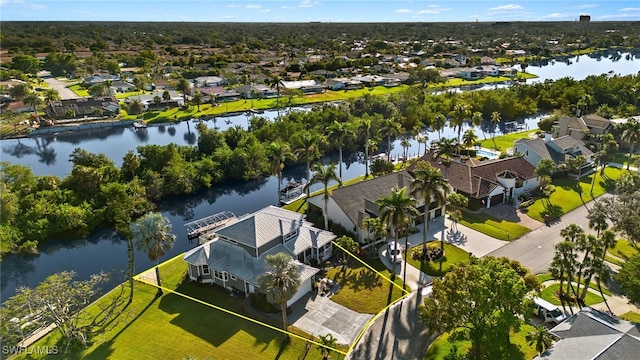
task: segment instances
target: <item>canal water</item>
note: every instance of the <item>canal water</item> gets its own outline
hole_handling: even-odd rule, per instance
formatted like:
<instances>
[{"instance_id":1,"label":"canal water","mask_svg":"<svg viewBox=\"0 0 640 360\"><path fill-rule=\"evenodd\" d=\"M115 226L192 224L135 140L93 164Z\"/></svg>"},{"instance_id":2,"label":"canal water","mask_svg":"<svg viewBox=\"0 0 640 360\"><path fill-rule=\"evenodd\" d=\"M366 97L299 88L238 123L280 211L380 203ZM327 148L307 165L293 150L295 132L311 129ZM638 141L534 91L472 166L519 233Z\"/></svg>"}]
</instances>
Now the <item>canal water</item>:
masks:
<instances>
[{"instance_id":1,"label":"canal water","mask_svg":"<svg viewBox=\"0 0 640 360\"><path fill-rule=\"evenodd\" d=\"M119 167L126 152L144 144L166 144L193 145L197 143L196 122L189 121L175 124L153 125L142 131L131 128L109 128L20 139L3 140L1 144L0 160L28 166L38 175L66 176L71 170L70 155L74 149L80 147L94 153L106 153ZM2 260L0 276L0 299L3 301L14 294L18 286L35 286L48 276L57 272L68 270L76 270L79 279L86 279L92 274L102 271L112 272L114 281L123 281L127 265L126 242L123 238L110 229L102 229L85 238L76 240L62 239L48 241L40 247L40 253L36 255L8 255ZM232 183L220 185L193 195L167 199L160 204L160 211L171 220L177 240L173 249L168 251L164 260L188 250L195 245L188 242L184 223L223 211L230 211L237 215L253 212L268 205L275 205L277 201L277 182L272 176L244 183ZM629 56L625 53L610 53L605 56L584 56L570 58L571 63L558 61L539 66L529 65L526 71L540 76L539 81L571 76L578 80L590 74L596 75L607 73L622 75L635 74L640 70L639 54ZM343 167L343 178L348 179L364 174L364 162L361 154L346 154ZM225 129L234 126L247 127L249 116L237 115L206 120L207 126ZM305 165L284 168L284 182L305 179ZM153 265L145 253L136 251L136 273ZM410 138L411 146L407 152L412 156L424 151L424 146ZM535 128L540 117L536 116L518 121L526 128ZM392 156L399 156L403 151L398 138L393 144ZM325 164L338 162L337 154L331 154L320 161ZM441 137L457 136L452 129L446 128ZM430 141L438 139L437 133L424 132ZM276 115L276 111L266 111L262 116L273 119ZM378 151L386 152L386 144L382 143ZM478 130L477 135L482 139L482 133ZM307 111L303 108L292 111Z\"/></svg>"}]
</instances>

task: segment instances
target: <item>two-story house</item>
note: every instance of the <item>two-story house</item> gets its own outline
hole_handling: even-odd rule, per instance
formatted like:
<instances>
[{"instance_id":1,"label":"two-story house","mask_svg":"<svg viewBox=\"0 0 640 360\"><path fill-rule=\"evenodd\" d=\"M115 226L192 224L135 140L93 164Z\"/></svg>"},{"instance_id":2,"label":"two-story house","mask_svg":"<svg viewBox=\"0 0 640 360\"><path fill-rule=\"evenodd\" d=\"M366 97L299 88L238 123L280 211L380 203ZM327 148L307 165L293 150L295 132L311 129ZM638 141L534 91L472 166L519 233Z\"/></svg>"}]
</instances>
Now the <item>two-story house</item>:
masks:
<instances>
[{"instance_id":1,"label":"two-story house","mask_svg":"<svg viewBox=\"0 0 640 360\"><path fill-rule=\"evenodd\" d=\"M566 135L556 139L553 139L550 134L545 134L545 138L525 139L517 140L514 145L515 152L520 154L532 165L536 167L542 159L552 159L557 166L563 163L569 158L582 155L587 158L587 162L583 167L583 169L589 168L593 166L593 159L594 153L585 146L583 142L572 137L573 136Z\"/></svg>"},{"instance_id":2,"label":"two-story house","mask_svg":"<svg viewBox=\"0 0 640 360\"><path fill-rule=\"evenodd\" d=\"M289 254L296 263L301 282L298 292L287 302L288 307L312 289L313 278L319 270L309 264L323 262L332 255L332 242L336 237L333 233L313 227L311 223L305 220L305 215L273 206L269 206L253 213L231 219L223 226L200 235L201 245L185 253L183 258L188 265L188 275L190 280L210 284L215 284L228 288L234 288L246 294L257 292L257 278L266 271L265 256L281 253Z\"/></svg>"},{"instance_id":3,"label":"two-story house","mask_svg":"<svg viewBox=\"0 0 640 360\"><path fill-rule=\"evenodd\" d=\"M553 125L552 132L554 138L559 138L568 135L575 139L584 141L588 145L599 147L598 136L609 133L613 127L613 123L607 119L595 114L589 114L582 116L563 116L558 122Z\"/></svg>"}]
</instances>

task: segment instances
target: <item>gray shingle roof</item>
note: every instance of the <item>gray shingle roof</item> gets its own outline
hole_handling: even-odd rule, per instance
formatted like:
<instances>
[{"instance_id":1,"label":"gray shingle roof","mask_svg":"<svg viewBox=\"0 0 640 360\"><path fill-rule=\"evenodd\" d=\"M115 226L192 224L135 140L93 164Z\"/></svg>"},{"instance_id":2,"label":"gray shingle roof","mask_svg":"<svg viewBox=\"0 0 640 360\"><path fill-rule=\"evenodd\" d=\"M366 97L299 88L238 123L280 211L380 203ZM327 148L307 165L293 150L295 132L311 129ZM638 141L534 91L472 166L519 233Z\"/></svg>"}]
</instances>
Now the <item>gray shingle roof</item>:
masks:
<instances>
[{"instance_id":1,"label":"gray shingle roof","mask_svg":"<svg viewBox=\"0 0 640 360\"><path fill-rule=\"evenodd\" d=\"M604 313L589 307L586 307L552 329L551 333L562 339L536 359L566 360L573 359L618 359L622 360L637 358L640 353L640 334L638 330L640 324L632 323Z\"/></svg>"}]
</instances>

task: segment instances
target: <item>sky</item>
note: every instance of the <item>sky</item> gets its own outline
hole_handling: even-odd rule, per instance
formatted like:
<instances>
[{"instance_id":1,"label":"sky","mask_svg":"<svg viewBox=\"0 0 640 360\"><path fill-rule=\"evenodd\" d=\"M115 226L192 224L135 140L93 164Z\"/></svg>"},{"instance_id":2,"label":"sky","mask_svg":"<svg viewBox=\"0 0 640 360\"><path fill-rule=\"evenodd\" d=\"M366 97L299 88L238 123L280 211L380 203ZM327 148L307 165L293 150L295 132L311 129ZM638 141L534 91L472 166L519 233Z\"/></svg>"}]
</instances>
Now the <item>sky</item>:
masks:
<instances>
[{"instance_id":1,"label":"sky","mask_svg":"<svg viewBox=\"0 0 640 360\"><path fill-rule=\"evenodd\" d=\"M228 22L423 22L524 21L576 21L581 14L591 15L591 21L640 21L640 0L601 0L597 1L581 0L527 0L523 1L509 0L504 1L484 0L466 1L460 0L434 1L412 0L295 0L137 0L0 0L0 21L127 21Z\"/></svg>"}]
</instances>

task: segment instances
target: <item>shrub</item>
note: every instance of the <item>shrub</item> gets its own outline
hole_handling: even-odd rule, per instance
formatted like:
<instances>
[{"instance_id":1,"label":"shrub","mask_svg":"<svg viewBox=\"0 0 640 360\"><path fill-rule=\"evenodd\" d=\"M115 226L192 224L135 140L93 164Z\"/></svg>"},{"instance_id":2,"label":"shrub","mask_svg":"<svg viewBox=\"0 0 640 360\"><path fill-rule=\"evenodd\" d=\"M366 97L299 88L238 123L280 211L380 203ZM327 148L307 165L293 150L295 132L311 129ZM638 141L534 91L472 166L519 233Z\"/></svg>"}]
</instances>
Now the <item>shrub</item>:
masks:
<instances>
[{"instance_id":1,"label":"shrub","mask_svg":"<svg viewBox=\"0 0 640 360\"><path fill-rule=\"evenodd\" d=\"M265 294L259 293L250 293L250 302L252 307L257 310L268 313L277 313L281 310L275 305L267 301Z\"/></svg>"}]
</instances>

